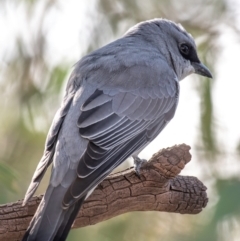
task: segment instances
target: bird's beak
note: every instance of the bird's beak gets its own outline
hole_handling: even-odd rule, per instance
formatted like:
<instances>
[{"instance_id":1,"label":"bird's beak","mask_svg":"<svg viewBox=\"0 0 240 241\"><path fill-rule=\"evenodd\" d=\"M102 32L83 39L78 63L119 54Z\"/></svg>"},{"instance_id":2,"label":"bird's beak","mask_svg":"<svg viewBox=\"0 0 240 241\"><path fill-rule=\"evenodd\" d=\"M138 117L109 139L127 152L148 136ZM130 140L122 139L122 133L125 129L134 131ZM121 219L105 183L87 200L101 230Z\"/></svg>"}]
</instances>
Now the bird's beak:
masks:
<instances>
[{"instance_id":1,"label":"bird's beak","mask_svg":"<svg viewBox=\"0 0 240 241\"><path fill-rule=\"evenodd\" d=\"M200 62L199 63L195 62L193 62L191 63L195 71L195 73L200 75L205 76L209 78L212 78L212 75L209 69L204 65Z\"/></svg>"}]
</instances>

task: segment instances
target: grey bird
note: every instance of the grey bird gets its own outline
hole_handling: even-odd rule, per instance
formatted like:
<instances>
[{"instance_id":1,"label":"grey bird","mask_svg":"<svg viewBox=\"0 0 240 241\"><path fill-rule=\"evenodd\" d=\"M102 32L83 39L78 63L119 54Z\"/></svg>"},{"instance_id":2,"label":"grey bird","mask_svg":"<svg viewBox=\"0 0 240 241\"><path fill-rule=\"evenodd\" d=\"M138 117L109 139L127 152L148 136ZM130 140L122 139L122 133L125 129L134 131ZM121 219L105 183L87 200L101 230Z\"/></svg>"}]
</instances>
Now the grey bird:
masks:
<instances>
[{"instance_id":1,"label":"grey bird","mask_svg":"<svg viewBox=\"0 0 240 241\"><path fill-rule=\"evenodd\" d=\"M66 239L72 224L83 202L100 182L128 157L132 156L139 161L138 153L150 143L163 129L174 116L178 103L180 90L179 81L193 73L212 78L210 71L200 61L197 54L195 42L191 35L187 33L181 25L165 19L155 19L148 21L142 22L134 26L121 38L83 57L76 65L68 82L62 104L55 116L47 137L44 153L36 169L24 200L25 205L36 190L49 165L53 164L49 186L24 236L22 241L62 241Z\"/></svg>"}]
</instances>

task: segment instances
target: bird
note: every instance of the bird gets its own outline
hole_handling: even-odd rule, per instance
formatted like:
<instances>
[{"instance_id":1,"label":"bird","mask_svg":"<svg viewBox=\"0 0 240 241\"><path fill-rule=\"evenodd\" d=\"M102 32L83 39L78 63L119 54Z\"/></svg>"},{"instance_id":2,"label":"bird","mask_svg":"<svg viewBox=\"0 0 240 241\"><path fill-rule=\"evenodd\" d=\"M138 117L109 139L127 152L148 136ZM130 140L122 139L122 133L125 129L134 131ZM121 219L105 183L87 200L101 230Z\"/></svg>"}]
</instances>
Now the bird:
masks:
<instances>
[{"instance_id":1,"label":"bird","mask_svg":"<svg viewBox=\"0 0 240 241\"><path fill-rule=\"evenodd\" d=\"M195 42L192 36L181 25L169 20L160 18L141 22L132 27L120 38L86 55L76 63L68 81L62 103L54 118L47 137L43 155L37 167L25 196L23 203L24 206L33 195L38 187L48 167L52 165L49 184L40 204L25 233L22 241L65 241L76 216L82 205L99 183L117 167L129 157L133 157L136 165L136 171L139 175L142 161L138 156L141 151L158 136L174 116L179 102L180 86L180 81L189 75L195 73L212 79L212 73L199 59Z\"/></svg>"}]
</instances>

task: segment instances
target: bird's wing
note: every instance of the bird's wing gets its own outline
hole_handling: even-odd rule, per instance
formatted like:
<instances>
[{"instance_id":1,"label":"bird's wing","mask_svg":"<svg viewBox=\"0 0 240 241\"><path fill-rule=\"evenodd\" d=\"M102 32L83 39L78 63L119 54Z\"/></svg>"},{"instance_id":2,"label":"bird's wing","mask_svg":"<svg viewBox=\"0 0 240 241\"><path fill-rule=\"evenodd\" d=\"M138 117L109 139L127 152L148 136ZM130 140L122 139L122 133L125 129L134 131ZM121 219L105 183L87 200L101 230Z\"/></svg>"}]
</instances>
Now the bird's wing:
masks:
<instances>
[{"instance_id":1,"label":"bird's wing","mask_svg":"<svg viewBox=\"0 0 240 241\"><path fill-rule=\"evenodd\" d=\"M23 204L24 206L31 197L32 197L39 185L48 167L52 162L55 150L55 147L58 136L60 130L66 115L67 115L68 111L70 108L75 92L71 89L68 93L67 92L60 108L55 115L55 116L50 129L46 140L44 153L35 171L32 179L24 198Z\"/></svg>"},{"instance_id":2,"label":"bird's wing","mask_svg":"<svg viewBox=\"0 0 240 241\"><path fill-rule=\"evenodd\" d=\"M81 108L81 113L78 120L78 124L80 135L89 141L86 151L81 157L77 169L77 177L73 182L66 193L63 202L63 207L66 208L75 202L93 188L116 167L127 158L157 136L167 123L173 116L175 112L178 100L178 83L174 74L169 67L162 64L161 68L156 68L156 66L139 65L127 68L125 70L112 73L113 80L109 76L105 76L109 81L94 83L97 87L96 91L85 101ZM97 77L104 76L99 69ZM89 79L89 84L93 84Z\"/></svg>"}]
</instances>

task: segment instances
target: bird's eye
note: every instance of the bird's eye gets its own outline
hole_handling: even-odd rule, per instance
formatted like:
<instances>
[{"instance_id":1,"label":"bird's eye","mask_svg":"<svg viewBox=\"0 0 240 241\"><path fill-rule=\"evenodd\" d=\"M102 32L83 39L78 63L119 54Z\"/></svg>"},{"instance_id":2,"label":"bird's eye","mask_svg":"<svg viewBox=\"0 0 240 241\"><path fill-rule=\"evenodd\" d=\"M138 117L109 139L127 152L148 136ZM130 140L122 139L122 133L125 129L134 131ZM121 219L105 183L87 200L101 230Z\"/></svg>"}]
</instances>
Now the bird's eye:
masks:
<instances>
[{"instance_id":1,"label":"bird's eye","mask_svg":"<svg viewBox=\"0 0 240 241\"><path fill-rule=\"evenodd\" d=\"M180 52L184 55L188 55L190 51L190 47L186 44L182 44L178 47L180 48Z\"/></svg>"}]
</instances>

